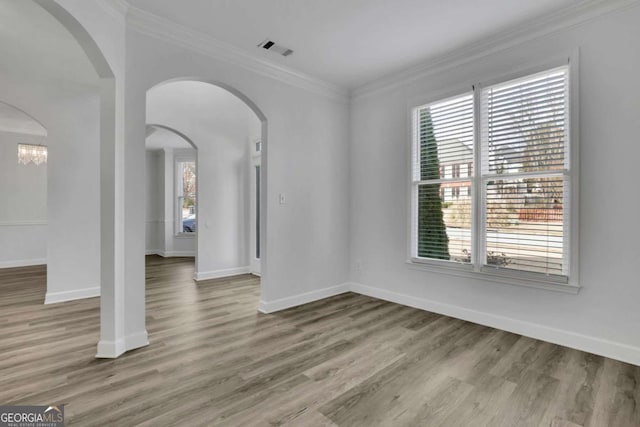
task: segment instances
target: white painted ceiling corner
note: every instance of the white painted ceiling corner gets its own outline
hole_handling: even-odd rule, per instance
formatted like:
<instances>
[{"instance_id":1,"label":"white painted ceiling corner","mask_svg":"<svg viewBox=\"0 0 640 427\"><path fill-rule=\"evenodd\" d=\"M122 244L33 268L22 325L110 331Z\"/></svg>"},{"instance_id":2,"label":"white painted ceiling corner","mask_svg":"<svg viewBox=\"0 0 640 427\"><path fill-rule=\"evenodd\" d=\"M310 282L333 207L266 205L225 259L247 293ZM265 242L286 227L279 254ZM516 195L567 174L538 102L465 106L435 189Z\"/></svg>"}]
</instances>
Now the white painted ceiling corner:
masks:
<instances>
[{"instance_id":1,"label":"white painted ceiling corner","mask_svg":"<svg viewBox=\"0 0 640 427\"><path fill-rule=\"evenodd\" d=\"M622 7L637 5L640 0L538 0L534 2L516 2L505 0L442 2L438 0L392 0L382 2L330 0L319 2L312 0L278 3L257 1L229 2L222 0L192 0L188 3L152 0L99 0L109 2L114 9L127 16L127 25L140 32L240 66L289 84L334 98L345 100L398 85L417 76L460 63L466 58L476 58L521 42L546 35ZM270 55L261 49L251 50L268 35L288 46L294 44L295 55L285 58ZM216 24L216 14L225 17ZM429 26L422 21L431 18Z\"/></svg>"}]
</instances>

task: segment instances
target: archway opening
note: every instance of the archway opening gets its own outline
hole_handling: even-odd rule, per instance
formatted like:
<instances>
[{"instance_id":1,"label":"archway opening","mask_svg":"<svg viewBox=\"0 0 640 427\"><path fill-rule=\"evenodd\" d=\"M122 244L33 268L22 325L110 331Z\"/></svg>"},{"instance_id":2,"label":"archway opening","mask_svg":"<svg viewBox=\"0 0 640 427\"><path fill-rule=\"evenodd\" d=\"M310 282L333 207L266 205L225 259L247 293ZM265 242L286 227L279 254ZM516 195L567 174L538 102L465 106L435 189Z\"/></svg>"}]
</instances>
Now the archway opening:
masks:
<instances>
[{"instance_id":1,"label":"archway opening","mask_svg":"<svg viewBox=\"0 0 640 427\"><path fill-rule=\"evenodd\" d=\"M3 36L0 42L0 53L4 59L0 77L3 100L38 118L47 129L46 206L44 237L37 241L46 247L44 258L47 273L42 285L43 293L39 302L52 303L114 294L114 229L116 184L113 175L115 169L115 78L112 69L92 36L67 9L54 0L36 0L22 1L0 0L0 13L3 17ZM117 329L113 297L107 307L104 299L90 303L97 309L100 303L101 341L115 341L113 337ZM115 351L102 352L111 358L117 355ZM7 237L0 234L0 242ZM7 246L15 246L12 240Z\"/></svg>"},{"instance_id":2,"label":"archway opening","mask_svg":"<svg viewBox=\"0 0 640 427\"><path fill-rule=\"evenodd\" d=\"M263 276L265 244L263 201L265 168L262 158L266 140L266 119L253 103L241 94L226 86L200 79L169 80L148 90L146 99L147 141L146 177L148 194L155 193L161 196L147 198L147 254L159 255L165 258L181 258L193 256L193 279L198 282L248 274ZM195 193L189 185L193 164L196 178ZM181 146L186 140L191 147Z\"/></svg>"}]
</instances>

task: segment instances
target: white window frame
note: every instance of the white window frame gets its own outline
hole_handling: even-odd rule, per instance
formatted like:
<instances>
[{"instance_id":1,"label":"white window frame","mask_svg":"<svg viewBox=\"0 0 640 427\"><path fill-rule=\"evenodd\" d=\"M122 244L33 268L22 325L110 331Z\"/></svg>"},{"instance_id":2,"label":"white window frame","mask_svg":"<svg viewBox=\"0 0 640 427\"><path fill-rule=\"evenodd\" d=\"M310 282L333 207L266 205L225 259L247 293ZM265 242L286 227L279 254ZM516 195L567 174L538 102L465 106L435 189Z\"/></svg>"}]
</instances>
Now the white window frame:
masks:
<instances>
[{"instance_id":1,"label":"white window frame","mask_svg":"<svg viewBox=\"0 0 640 427\"><path fill-rule=\"evenodd\" d=\"M182 231L182 223L181 219L182 215L182 209L179 202L180 198L183 197L182 192L182 176L181 163L190 162L196 163L196 217L197 219L198 199L198 182L197 184L198 168L196 156L188 155L179 155L174 157L174 197L173 201L174 221L174 236L182 238L195 238L197 234L197 230L194 232L188 232L186 233Z\"/></svg>"},{"instance_id":2,"label":"white window frame","mask_svg":"<svg viewBox=\"0 0 640 427\"><path fill-rule=\"evenodd\" d=\"M469 85L463 86L457 90L435 93L415 100L409 104L409 118L411 130L409 168L409 198L410 202L408 240L408 251L407 266L412 269L434 272L498 283L529 287L574 294L579 293L579 179L579 61L578 50L567 54L560 54L549 60L525 67L514 72L487 79L482 82L470 85L474 92L474 159L473 174L467 179L471 181L472 215L472 256L471 263L464 263L448 260L417 258L417 194L414 178L414 170L418 147L416 143L418 136L417 115L419 107L470 93ZM569 155L569 190L567 211L568 224L565 224L565 242L569 265L568 277L556 276L518 270L483 266L478 261L484 251L483 222L482 195L482 181L480 127L480 104L482 88L522 78L563 66L568 65L569 102L568 119L569 139L568 143Z\"/></svg>"}]
</instances>

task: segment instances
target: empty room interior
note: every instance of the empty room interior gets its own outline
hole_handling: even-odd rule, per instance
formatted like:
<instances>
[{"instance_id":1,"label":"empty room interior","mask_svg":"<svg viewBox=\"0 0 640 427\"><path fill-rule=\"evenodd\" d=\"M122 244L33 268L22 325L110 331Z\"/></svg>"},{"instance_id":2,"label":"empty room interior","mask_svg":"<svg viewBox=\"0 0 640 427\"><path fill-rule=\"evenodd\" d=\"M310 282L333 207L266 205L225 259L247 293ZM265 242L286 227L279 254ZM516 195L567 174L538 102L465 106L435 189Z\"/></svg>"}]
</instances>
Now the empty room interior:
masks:
<instances>
[{"instance_id":1,"label":"empty room interior","mask_svg":"<svg viewBox=\"0 0 640 427\"><path fill-rule=\"evenodd\" d=\"M465 426L640 427L640 194L633 174L640 155L640 0L379 0L329 1L187 0L0 0L0 425L23 425L38 416L56 426Z\"/></svg>"}]
</instances>

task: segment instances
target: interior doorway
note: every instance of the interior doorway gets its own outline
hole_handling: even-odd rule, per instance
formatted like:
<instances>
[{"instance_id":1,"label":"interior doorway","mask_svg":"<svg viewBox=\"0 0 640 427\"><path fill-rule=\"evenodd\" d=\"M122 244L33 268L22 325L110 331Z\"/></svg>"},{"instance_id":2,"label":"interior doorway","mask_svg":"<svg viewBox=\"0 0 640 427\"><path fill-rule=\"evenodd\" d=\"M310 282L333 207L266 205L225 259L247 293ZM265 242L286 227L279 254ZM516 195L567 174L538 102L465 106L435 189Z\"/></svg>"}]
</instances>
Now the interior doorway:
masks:
<instances>
[{"instance_id":1,"label":"interior doorway","mask_svg":"<svg viewBox=\"0 0 640 427\"><path fill-rule=\"evenodd\" d=\"M263 271L261 266L264 250L264 233L262 209L264 173L262 159L264 140L264 118L257 114L252 105L226 88L207 82L188 80L173 80L153 87L147 93L147 179L155 179L155 184L147 181L147 254L155 254L165 257L194 257L195 262L193 278L197 281L222 278L250 273L260 276ZM188 141L190 148L169 145L169 137L165 137L165 146L158 145L161 136L167 132L173 133L173 141L177 138ZM148 152L155 143L155 158Z\"/></svg>"}]
</instances>

